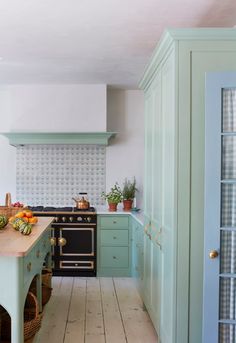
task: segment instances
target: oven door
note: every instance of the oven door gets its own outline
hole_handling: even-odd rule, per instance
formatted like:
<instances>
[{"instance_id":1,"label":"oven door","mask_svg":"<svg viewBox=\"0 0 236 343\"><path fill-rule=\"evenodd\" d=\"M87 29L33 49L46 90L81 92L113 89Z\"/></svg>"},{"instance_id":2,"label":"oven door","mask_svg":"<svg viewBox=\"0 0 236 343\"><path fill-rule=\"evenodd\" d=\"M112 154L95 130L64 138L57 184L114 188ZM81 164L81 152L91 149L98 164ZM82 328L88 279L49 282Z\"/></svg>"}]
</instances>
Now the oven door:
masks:
<instances>
[{"instance_id":1,"label":"oven door","mask_svg":"<svg viewBox=\"0 0 236 343\"><path fill-rule=\"evenodd\" d=\"M95 256L95 244L94 239L95 235L94 233L95 227L79 227L81 228L75 227L64 227L58 229L59 231L58 239L59 253L60 256L86 256L91 257Z\"/></svg>"},{"instance_id":2,"label":"oven door","mask_svg":"<svg viewBox=\"0 0 236 343\"><path fill-rule=\"evenodd\" d=\"M53 248L53 261L54 263L53 274L58 276L62 275L75 276L90 276L96 276L96 225L82 225L65 224L53 223L53 234L55 244Z\"/></svg>"}]
</instances>

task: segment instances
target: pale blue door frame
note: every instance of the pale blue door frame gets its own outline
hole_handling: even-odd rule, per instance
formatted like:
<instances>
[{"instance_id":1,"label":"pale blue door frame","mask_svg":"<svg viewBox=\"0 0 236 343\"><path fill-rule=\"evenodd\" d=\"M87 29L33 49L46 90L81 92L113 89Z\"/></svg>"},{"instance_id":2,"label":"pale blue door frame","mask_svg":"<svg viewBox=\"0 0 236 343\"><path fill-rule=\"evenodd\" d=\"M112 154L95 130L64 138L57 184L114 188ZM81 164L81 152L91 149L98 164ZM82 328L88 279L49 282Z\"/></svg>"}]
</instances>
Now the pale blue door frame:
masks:
<instances>
[{"instance_id":1,"label":"pale blue door frame","mask_svg":"<svg viewBox=\"0 0 236 343\"><path fill-rule=\"evenodd\" d=\"M236 96L236 72L221 72L217 73L207 73L206 78L206 108L205 131L205 206L204 261L204 293L203 316L203 343L236 343L236 269L234 265L236 261L236 170L234 166L234 161L236 164L236 126L232 125L232 130L227 124L235 115L235 124L236 122L236 100L234 104L234 93ZM230 107L235 108L234 114L229 111ZM232 94L232 104L227 102Z\"/></svg>"}]
</instances>

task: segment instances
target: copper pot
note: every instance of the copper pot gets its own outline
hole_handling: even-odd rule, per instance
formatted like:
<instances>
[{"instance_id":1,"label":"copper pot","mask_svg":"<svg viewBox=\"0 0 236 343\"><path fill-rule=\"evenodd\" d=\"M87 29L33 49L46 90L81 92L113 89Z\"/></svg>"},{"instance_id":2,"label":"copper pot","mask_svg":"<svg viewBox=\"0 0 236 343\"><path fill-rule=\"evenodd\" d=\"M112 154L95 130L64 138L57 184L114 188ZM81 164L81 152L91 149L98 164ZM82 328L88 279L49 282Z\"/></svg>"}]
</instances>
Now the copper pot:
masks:
<instances>
[{"instance_id":1,"label":"copper pot","mask_svg":"<svg viewBox=\"0 0 236 343\"><path fill-rule=\"evenodd\" d=\"M87 193L79 193L80 196L81 194L81 198L77 199L76 198L72 198L76 203L76 208L81 210L85 210L89 209L90 205L89 201L87 200L86 199Z\"/></svg>"}]
</instances>

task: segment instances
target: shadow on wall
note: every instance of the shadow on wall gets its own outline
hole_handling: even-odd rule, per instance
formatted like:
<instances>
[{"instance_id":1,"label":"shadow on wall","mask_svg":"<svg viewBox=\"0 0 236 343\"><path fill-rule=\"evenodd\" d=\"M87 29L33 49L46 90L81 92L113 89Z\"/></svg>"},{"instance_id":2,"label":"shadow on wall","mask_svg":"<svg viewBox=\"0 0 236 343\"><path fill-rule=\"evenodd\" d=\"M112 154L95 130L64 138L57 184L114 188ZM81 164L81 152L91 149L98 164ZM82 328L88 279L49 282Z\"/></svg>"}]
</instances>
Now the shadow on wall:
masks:
<instances>
[{"instance_id":1,"label":"shadow on wall","mask_svg":"<svg viewBox=\"0 0 236 343\"><path fill-rule=\"evenodd\" d=\"M222 1L214 0L211 6L203 17L201 21L196 25L199 27L229 27L227 28L234 27L236 24L236 20L235 16L236 10L236 1L234 0L226 0Z\"/></svg>"},{"instance_id":2,"label":"shadow on wall","mask_svg":"<svg viewBox=\"0 0 236 343\"><path fill-rule=\"evenodd\" d=\"M122 187L125 177L132 179L135 175L137 182L137 186L139 190L137 194L137 205L142 208L142 199L144 159L144 101L143 92L138 90L113 90L108 90L107 97L107 130L118 132L117 136L112 140L110 145L107 147L106 158L106 189L109 190L112 185L117 181Z\"/></svg>"}]
</instances>

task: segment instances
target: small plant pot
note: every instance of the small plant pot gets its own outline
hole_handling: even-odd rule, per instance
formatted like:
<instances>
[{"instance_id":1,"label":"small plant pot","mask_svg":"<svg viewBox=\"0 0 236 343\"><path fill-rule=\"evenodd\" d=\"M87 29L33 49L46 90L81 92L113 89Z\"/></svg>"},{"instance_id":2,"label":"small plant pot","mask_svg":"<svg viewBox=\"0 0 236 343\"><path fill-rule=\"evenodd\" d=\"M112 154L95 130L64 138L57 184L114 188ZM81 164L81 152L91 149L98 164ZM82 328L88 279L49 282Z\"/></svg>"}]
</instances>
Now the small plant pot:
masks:
<instances>
[{"instance_id":1,"label":"small plant pot","mask_svg":"<svg viewBox=\"0 0 236 343\"><path fill-rule=\"evenodd\" d=\"M126 211L131 211L133 202L133 200L123 200L123 210Z\"/></svg>"},{"instance_id":2,"label":"small plant pot","mask_svg":"<svg viewBox=\"0 0 236 343\"><path fill-rule=\"evenodd\" d=\"M116 212L117 210L117 203L108 203L109 207L109 211L112 212Z\"/></svg>"}]
</instances>

